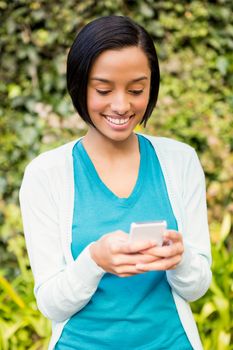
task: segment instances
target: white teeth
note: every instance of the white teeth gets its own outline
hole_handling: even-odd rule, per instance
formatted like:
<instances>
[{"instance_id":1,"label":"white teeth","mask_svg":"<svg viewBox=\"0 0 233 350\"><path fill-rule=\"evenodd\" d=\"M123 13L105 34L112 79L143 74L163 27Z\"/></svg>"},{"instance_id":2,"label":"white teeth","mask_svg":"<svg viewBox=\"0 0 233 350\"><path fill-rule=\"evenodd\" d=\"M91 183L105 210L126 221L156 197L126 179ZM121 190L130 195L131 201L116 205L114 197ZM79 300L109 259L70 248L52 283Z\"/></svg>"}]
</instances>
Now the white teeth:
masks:
<instances>
[{"instance_id":1,"label":"white teeth","mask_svg":"<svg viewBox=\"0 0 233 350\"><path fill-rule=\"evenodd\" d=\"M113 124L118 125L122 125L127 123L128 122L130 118L123 119L123 118L121 119L113 118L106 116L106 119L112 123Z\"/></svg>"}]
</instances>

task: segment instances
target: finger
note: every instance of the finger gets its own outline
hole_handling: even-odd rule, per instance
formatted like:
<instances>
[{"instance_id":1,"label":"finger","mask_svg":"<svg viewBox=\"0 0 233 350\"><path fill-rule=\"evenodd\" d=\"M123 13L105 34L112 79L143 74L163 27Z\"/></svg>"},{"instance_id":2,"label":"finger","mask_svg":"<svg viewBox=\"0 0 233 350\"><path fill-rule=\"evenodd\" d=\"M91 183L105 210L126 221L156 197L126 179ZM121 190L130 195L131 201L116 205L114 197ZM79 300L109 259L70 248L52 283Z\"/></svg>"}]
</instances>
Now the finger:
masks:
<instances>
[{"instance_id":1,"label":"finger","mask_svg":"<svg viewBox=\"0 0 233 350\"><path fill-rule=\"evenodd\" d=\"M153 247L156 245L156 242L151 240L149 241L137 241L133 242L129 240L126 242L121 242L121 253L130 254L136 253Z\"/></svg>"},{"instance_id":2,"label":"finger","mask_svg":"<svg viewBox=\"0 0 233 350\"><path fill-rule=\"evenodd\" d=\"M163 241L162 247L163 246L168 246L172 244L173 244L172 240L164 238Z\"/></svg>"},{"instance_id":3,"label":"finger","mask_svg":"<svg viewBox=\"0 0 233 350\"><path fill-rule=\"evenodd\" d=\"M157 246L150 248L140 251L140 254L150 255L154 255L154 248Z\"/></svg>"},{"instance_id":4,"label":"finger","mask_svg":"<svg viewBox=\"0 0 233 350\"><path fill-rule=\"evenodd\" d=\"M136 260L135 264L138 263L149 263L157 260L159 258L157 257L156 257L150 254L136 254L135 259Z\"/></svg>"},{"instance_id":5,"label":"finger","mask_svg":"<svg viewBox=\"0 0 233 350\"><path fill-rule=\"evenodd\" d=\"M137 264L136 267L138 270L146 272L149 271L158 271L174 269L179 263L181 260L181 256L177 256L170 258L160 259L152 263L144 264Z\"/></svg>"},{"instance_id":6,"label":"finger","mask_svg":"<svg viewBox=\"0 0 233 350\"><path fill-rule=\"evenodd\" d=\"M119 266L114 269L113 273L119 276L124 275L134 275L142 273L142 272L137 269L136 266L137 265L121 265L123 266Z\"/></svg>"},{"instance_id":7,"label":"finger","mask_svg":"<svg viewBox=\"0 0 233 350\"><path fill-rule=\"evenodd\" d=\"M116 267L119 266L130 265L134 265L134 266L138 263L149 263L154 261L158 258L151 255L135 254L123 254L119 255L119 254L112 257L112 265Z\"/></svg>"},{"instance_id":8,"label":"finger","mask_svg":"<svg viewBox=\"0 0 233 350\"><path fill-rule=\"evenodd\" d=\"M174 256L183 254L184 250L183 243L181 242L177 243L175 243L171 245L168 245L160 247L151 248L150 250L150 254L157 257L164 258L168 258Z\"/></svg>"},{"instance_id":9,"label":"finger","mask_svg":"<svg viewBox=\"0 0 233 350\"><path fill-rule=\"evenodd\" d=\"M170 270L175 270L176 269L178 264L175 264L174 266L169 269Z\"/></svg>"},{"instance_id":10,"label":"finger","mask_svg":"<svg viewBox=\"0 0 233 350\"><path fill-rule=\"evenodd\" d=\"M128 240L128 236L129 237L127 233L121 230L119 230L112 232L111 235L120 239L127 240Z\"/></svg>"},{"instance_id":11,"label":"finger","mask_svg":"<svg viewBox=\"0 0 233 350\"><path fill-rule=\"evenodd\" d=\"M116 275L121 278L122 278L134 276L138 274L140 274L140 272L133 274L124 274Z\"/></svg>"},{"instance_id":12,"label":"finger","mask_svg":"<svg viewBox=\"0 0 233 350\"><path fill-rule=\"evenodd\" d=\"M170 239L173 243L182 241L182 236L179 232L172 230L168 230L164 233L163 238L164 236L164 241L169 241Z\"/></svg>"},{"instance_id":13,"label":"finger","mask_svg":"<svg viewBox=\"0 0 233 350\"><path fill-rule=\"evenodd\" d=\"M117 275L118 277L123 278L121 277L125 278L123 277L129 277L137 275L144 273L144 272L138 270L136 273L125 273Z\"/></svg>"},{"instance_id":14,"label":"finger","mask_svg":"<svg viewBox=\"0 0 233 350\"><path fill-rule=\"evenodd\" d=\"M148 254L152 259L151 263L152 262L157 261L157 260L162 259L164 258L162 257L157 256L152 253L151 253L149 254ZM139 262L143 263L145 263L141 260L143 259L139 259L142 261ZM149 260L148 262L150 262Z\"/></svg>"}]
</instances>

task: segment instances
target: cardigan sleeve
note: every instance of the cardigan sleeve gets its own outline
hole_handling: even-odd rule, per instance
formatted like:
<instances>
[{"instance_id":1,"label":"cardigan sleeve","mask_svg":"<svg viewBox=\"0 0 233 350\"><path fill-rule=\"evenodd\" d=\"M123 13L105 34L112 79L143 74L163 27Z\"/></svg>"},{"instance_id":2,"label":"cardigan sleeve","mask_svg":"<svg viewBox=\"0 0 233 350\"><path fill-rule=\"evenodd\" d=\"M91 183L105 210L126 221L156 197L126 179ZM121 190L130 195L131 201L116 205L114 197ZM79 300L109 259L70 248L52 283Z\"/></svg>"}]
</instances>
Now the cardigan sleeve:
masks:
<instances>
[{"instance_id":1,"label":"cardigan sleeve","mask_svg":"<svg viewBox=\"0 0 233 350\"><path fill-rule=\"evenodd\" d=\"M211 252L207 216L206 197L205 180L204 173L196 153L193 149L192 153L183 175L182 185L183 189L182 194L182 199L184 211L184 222L183 231L184 253L181 261L175 270L167 271L167 276L169 283L174 291L187 301L195 301L204 295L208 289L211 282L212 275L210 265L211 267Z\"/></svg>"},{"instance_id":2,"label":"cardigan sleeve","mask_svg":"<svg viewBox=\"0 0 233 350\"><path fill-rule=\"evenodd\" d=\"M65 261L61 241L59 219L59 212L57 200L54 196L53 186L51 176L49 177L46 171L35 165L33 160L26 168L19 195L26 244L30 262L35 281L35 285L34 292L36 297L39 310L43 313L45 317L57 322L62 322L69 318L85 306L89 301L96 290L100 280L105 272L91 259L88 245L83 251L76 260L68 264Z\"/></svg>"}]
</instances>

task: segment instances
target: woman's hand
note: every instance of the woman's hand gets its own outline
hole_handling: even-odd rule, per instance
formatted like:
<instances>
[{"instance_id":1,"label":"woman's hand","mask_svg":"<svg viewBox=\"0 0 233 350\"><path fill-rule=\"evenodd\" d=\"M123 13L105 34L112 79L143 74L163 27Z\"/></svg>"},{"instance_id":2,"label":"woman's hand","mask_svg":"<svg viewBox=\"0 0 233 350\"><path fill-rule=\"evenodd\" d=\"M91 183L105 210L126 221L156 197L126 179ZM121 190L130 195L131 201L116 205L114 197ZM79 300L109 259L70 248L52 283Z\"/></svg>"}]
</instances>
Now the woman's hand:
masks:
<instances>
[{"instance_id":1,"label":"woman's hand","mask_svg":"<svg viewBox=\"0 0 233 350\"><path fill-rule=\"evenodd\" d=\"M137 242L129 243L129 235L122 231L119 230L114 232L103 235L99 240L95 242L89 247L91 256L94 261L102 268L107 272L117 275L120 277L126 277L131 276L137 274L144 273L137 269L136 265L141 263L146 264L152 263L156 259L153 254L150 254L155 246L155 243L150 241L144 242ZM146 251L146 250L148 250L148 255ZM143 251L143 254L140 252Z\"/></svg>"},{"instance_id":2,"label":"woman's hand","mask_svg":"<svg viewBox=\"0 0 233 350\"><path fill-rule=\"evenodd\" d=\"M184 250L182 235L178 231L167 230L164 236L164 243L162 247L155 247L147 249L140 252L147 255L150 254L156 259L152 262L146 263L140 263L135 266L140 271L147 272L145 271L162 270L168 270L175 269L180 262L181 261Z\"/></svg>"}]
</instances>

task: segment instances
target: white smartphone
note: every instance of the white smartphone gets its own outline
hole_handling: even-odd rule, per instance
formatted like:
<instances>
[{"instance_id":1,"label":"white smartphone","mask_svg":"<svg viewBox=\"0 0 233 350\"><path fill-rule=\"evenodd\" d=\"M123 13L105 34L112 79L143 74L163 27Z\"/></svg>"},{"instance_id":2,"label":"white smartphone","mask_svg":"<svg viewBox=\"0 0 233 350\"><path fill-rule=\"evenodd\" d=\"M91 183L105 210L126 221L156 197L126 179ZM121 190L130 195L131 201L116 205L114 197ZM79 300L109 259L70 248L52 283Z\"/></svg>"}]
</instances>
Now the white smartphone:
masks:
<instances>
[{"instance_id":1,"label":"white smartphone","mask_svg":"<svg viewBox=\"0 0 233 350\"><path fill-rule=\"evenodd\" d=\"M165 232L167 228L167 223L164 219L163 221L157 221L139 222L135 222L131 223L129 238L132 241L140 241L151 240L155 240L158 246L162 246L163 242L163 235Z\"/></svg>"}]
</instances>

